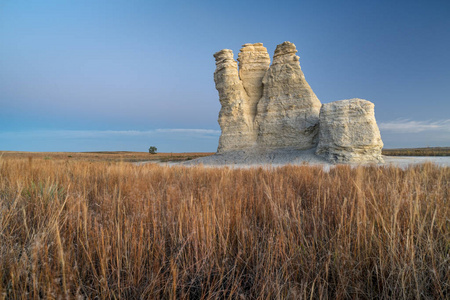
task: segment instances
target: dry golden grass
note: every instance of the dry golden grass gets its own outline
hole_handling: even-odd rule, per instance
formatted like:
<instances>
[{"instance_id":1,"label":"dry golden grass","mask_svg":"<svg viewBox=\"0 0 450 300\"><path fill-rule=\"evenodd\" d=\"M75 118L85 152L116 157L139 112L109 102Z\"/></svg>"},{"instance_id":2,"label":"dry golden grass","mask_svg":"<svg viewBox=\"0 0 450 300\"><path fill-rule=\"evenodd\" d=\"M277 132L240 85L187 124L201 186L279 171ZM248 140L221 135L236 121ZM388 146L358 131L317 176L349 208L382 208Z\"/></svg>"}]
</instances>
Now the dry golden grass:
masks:
<instances>
[{"instance_id":1,"label":"dry golden grass","mask_svg":"<svg viewBox=\"0 0 450 300\"><path fill-rule=\"evenodd\" d=\"M326 173L320 167L290 166L273 169L249 169L164 167L154 164L137 166L127 163L109 163L36 158L3 158L0 162L0 298L10 298L167 299L306 299L385 298L400 299L427 298L444 299L450 296L450 185L450 169L427 164L402 170L394 167L357 167L339 166Z\"/></svg>"}]
</instances>

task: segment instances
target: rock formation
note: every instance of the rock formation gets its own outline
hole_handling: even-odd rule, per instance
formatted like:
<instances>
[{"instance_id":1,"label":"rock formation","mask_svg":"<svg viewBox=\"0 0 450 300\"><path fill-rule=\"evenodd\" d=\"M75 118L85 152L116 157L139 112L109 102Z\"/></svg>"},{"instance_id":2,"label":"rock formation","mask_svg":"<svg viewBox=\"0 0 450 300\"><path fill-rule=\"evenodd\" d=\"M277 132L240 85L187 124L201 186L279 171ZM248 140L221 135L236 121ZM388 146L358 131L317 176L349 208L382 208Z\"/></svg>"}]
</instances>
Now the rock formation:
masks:
<instances>
[{"instance_id":1,"label":"rock formation","mask_svg":"<svg viewBox=\"0 0 450 300\"><path fill-rule=\"evenodd\" d=\"M285 42L277 46L271 66L267 50L262 43L248 44L243 45L238 56L239 68L231 50L225 49L215 53L216 67L214 78L222 107L218 119L222 132L219 141L218 154L245 151L250 155L265 155L287 150L292 151L310 149L317 146L315 153L332 162L382 162L381 149L383 145L374 115L374 106L371 102L360 99L342 100L322 105L307 82L300 66L295 45L289 42Z\"/></svg>"},{"instance_id":2,"label":"rock formation","mask_svg":"<svg viewBox=\"0 0 450 300\"><path fill-rule=\"evenodd\" d=\"M316 154L325 157L328 161L336 163L363 162L382 162L381 151L383 144L375 118L374 111L374 104L366 100L354 98L354 99L337 101L322 105L320 112L320 119L319 142L317 147Z\"/></svg>"},{"instance_id":3,"label":"rock formation","mask_svg":"<svg viewBox=\"0 0 450 300\"><path fill-rule=\"evenodd\" d=\"M262 80L268 69L270 64L270 57L266 49L262 43L256 43L254 44L244 44L238 55L239 69L239 76L243 84L243 86L248 96L248 101L250 109L250 113L253 119L256 117L257 107L259 101L263 93L263 84Z\"/></svg>"},{"instance_id":4,"label":"rock formation","mask_svg":"<svg viewBox=\"0 0 450 300\"><path fill-rule=\"evenodd\" d=\"M239 74L231 50L225 49L214 54L216 61L216 69L214 77L222 108L219 114L219 122L222 132L219 142L218 152L251 148L273 149L280 148L308 149L317 145L318 123L321 104L309 85L306 81L300 66L295 45L289 42L285 42L277 46L274 56L274 61L270 67L270 57L262 43L244 44L238 56L239 66Z\"/></svg>"},{"instance_id":5,"label":"rock formation","mask_svg":"<svg viewBox=\"0 0 450 300\"><path fill-rule=\"evenodd\" d=\"M276 47L272 64L263 79L264 90L263 95L258 104L258 108L256 122L259 129L257 143L261 146L268 148L284 148L307 149L311 148L317 145L316 139L318 131L319 114L321 105L320 101L316 96L307 82L299 64L299 58L296 54L297 50L294 44L289 42L284 42Z\"/></svg>"},{"instance_id":6,"label":"rock formation","mask_svg":"<svg viewBox=\"0 0 450 300\"><path fill-rule=\"evenodd\" d=\"M237 63L234 59L232 50L224 49L214 54L216 61L216 69L214 74L214 78L219 95L219 99L222 106L219 115L218 121L222 131L219 141L218 152L242 149L250 147L256 142L256 136L253 129L253 118L250 113L249 98L238 75Z\"/></svg>"}]
</instances>

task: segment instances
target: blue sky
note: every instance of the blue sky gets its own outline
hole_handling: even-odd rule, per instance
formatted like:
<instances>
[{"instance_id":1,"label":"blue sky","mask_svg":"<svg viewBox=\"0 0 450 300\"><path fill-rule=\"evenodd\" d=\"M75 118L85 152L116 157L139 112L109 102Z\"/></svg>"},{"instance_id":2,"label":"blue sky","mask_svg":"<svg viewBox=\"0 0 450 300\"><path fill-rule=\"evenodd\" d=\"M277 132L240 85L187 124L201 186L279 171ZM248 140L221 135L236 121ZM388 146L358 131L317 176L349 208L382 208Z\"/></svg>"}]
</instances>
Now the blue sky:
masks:
<instances>
[{"instance_id":1,"label":"blue sky","mask_svg":"<svg viewBox=\"0 0 450 300\"><path fill-rule=\"evenodd\" d=\"M82 151L113 150L146 151L152 144L162 152L215 151L220 133L217 118L220 107L213 79L215 64L212 54L224 48L233 49L236 58L242 43L263 42L271 56L277 44L287 40L296 44L301 65L307 80L322 103L357 97L374 102L377 121L386 147L450 146L450 1L412 1L220 1L58 0L50 1L0 0L0 150L39 151Z\"/></svg>"}]
</instances>

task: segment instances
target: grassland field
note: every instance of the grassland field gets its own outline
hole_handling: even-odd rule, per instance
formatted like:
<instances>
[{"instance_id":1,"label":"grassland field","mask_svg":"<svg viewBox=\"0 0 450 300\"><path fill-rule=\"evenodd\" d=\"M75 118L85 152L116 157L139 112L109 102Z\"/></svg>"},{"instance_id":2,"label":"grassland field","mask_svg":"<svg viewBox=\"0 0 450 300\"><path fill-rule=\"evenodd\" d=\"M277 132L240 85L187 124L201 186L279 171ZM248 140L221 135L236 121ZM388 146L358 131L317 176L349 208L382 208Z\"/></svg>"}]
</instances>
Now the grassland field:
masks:
<instances>
[{"instance_id":1,"label":"grassland field","mask_svg":"<svg viewBox=\"0 0 450 300\"><path fill-rule=\"evenodd\" d=\"M431 163L413 166L403 169L392 166L337 166L327 171L319 166L292 166L244 169L168 166L152 163L138 166L129 162L149 160L162 161L191 159L212 153L155 154L127 152L99 153L52 153L0 152L0 299L365 299L449 299L450 292L450 168L436 166Z\"/></svg>"},{"instance_id":2,"label":"grassland field","mask_svg":"<svg viewBox=\"0 0 450 300\"><path fill-rule=\"evenodd\" d=\"M173 153L162 153L150 154L146 152L118 151L77 152L30 152L8 151L0 151L0 157L7 158L40 158L48 160L53 159L77 161L88 161L92 162L96 161L119 162L137 162L144 161L167 162L178 162L195 159L201 157L213 155L215 153L209 152ZM383 149L382 151L383 155L392 156L450 156L450 147L429 147L427 148L411 148L389 149Z\"/></svg>"}]
</instances>

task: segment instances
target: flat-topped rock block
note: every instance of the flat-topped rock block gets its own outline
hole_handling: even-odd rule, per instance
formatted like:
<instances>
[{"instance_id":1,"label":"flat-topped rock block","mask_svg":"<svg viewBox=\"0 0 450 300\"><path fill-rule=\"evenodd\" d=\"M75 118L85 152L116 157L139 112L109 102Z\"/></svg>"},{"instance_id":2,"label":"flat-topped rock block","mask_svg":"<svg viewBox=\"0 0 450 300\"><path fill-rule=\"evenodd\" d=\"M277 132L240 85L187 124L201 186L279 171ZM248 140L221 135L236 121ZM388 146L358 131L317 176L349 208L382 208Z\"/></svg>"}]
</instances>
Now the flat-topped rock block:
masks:
<instances>
[{"instance_id":1,"label":"flat-topped rock block","mask_svg":"<svg viewBox=\"0 0 450 300\"><path fill-rule=\"evenodd\" d=\"M354 98L356 99L342 100L329 103L323 105L320 111L320 117L319 142L317 147L316 154L322 156L331 162L338 163L373 162L382 162L381 150L383 146L379 129L375 119L374 108L374 104L366 100Z\"/></svg>"}]
</instances>

